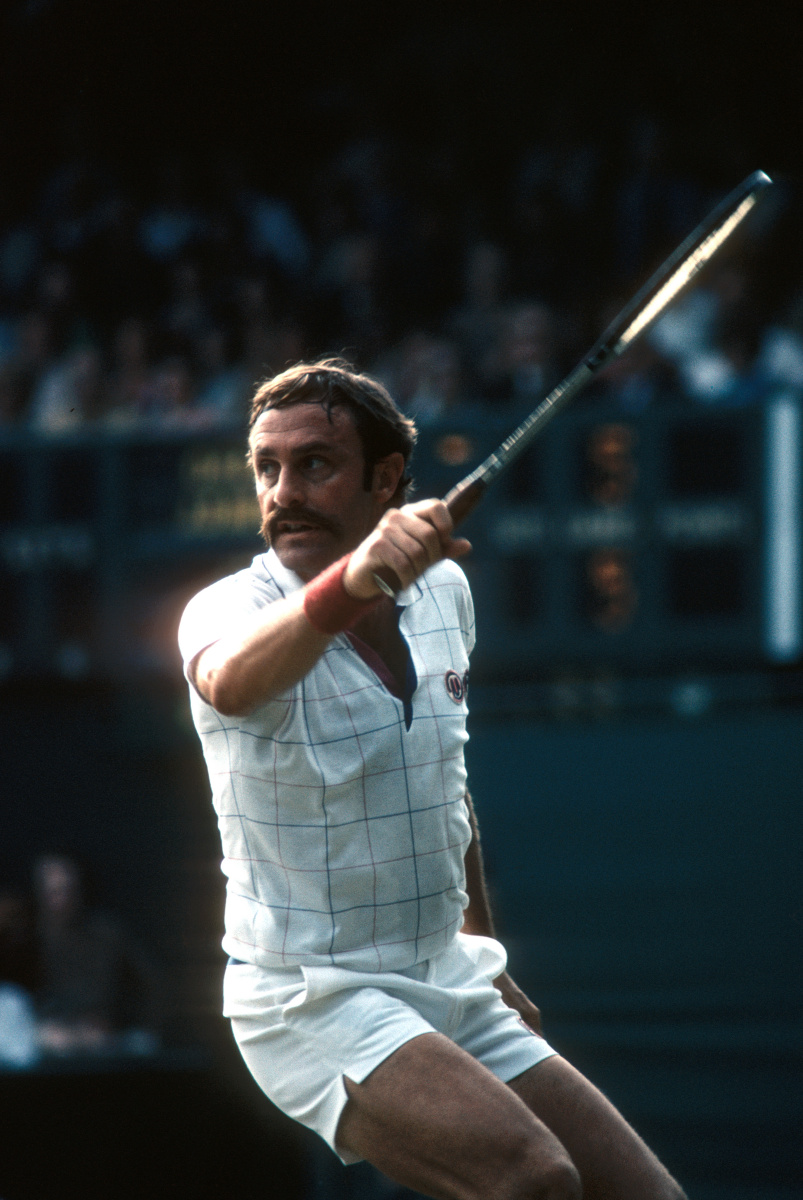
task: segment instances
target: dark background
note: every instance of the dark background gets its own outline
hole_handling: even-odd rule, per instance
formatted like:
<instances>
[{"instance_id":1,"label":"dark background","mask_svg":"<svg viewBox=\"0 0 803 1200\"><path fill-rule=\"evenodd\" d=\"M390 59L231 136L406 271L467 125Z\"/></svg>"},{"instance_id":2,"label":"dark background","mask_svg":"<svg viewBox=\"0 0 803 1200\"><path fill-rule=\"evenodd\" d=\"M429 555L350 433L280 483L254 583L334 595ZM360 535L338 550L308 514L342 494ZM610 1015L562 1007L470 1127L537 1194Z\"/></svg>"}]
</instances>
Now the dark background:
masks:
<instances>
[{"instance_id":1,"label":"dark background","mask_svg":"<svg viewBox=\"0 0 803 1200\"><path fill-rule=\"evenodd\" d=\"M701 171L720 174L742 155L758 156L767 167L794 169L800 160L799 35L789 14L770 6L684 3L661 9L581 5L539 6L526 11L511 5L411 4L383 10L359 2L338 8L306 3L265 7L241 3L199 6L172 0L159 5L120 3L112 9L96 0L28 0L4 5L4 125L18 163L29 162L28 182L58 153L56 117L77 104L89 113L104 147L126 158L133 173L158 145L202 151L231 142L291 180L342 136L375 126L425 141L446 131L477 164L544 129L544 118L564 121L568 129L610 131L631 112L643 108L671 118L683 156Z\"/></svg>"},{"instance_id":2,"label":"dark background","mask_svg":"<svg viewBox=\"0 0 803 1200\"><path fill-rule=\"evenodd\" d=\"M799 194L803 154L800 36L795 12L780 6L683 3L667 6L380 5L107 3L96 0L16 0L3 4L0 23L0 224L25 219L54 168L87 144L144 201L158 193L164 162L182 161L204 203L214 204L220 163L237 157L258 185L290 199L302 217L312 215L323 162L355 139L378 133L395 145L394 171L421 190L471 196L477 228L492 237L503 221L514 172L531 143L600 145L611 184L627 169L631 124L646 115L661 125L666 169L714 197L759 166L780 180L788 205L760 276L760 302L768 315L781 310L802 279ZM789 1200L802 1194L791 1125L799 1106L799 1037L794 1006L800 928L796 861L803 712L769 667L701 706L691 722L672 701L675 676L638 701L612 702L606 662L598 680L573 682L557 698L526 687L477 691L470 761L487 842L491 881L516 972L543 1006L549 1035L598 1081L664 1154L695 1200ZM237 1064L217 1013L221 887L208 792L180 681L72 683L39 678L3 684L2 853L18 873L47 844L78 841L95 864L106 895L161 960L170 987L167 1050L158 1066L2 1077L0 1099L12 1150L0 1179L3 1200L120 1195L326 1197L388 1194L362 1169L344 1174L313 1142L273 1115ZM609 270L609 211L589 213L581 252L603 273ZM692 660L680 680L699 677Z\"/></svg>"},{"instance_id":3,"label":"dark background","mask_svg":"<svg viewBox=\"0 0 803 1200\"><path fill-rule=\"evenodd\" d=\"M795 173L801 165L800 43L794 21L778 6L685 3L659 8L610 5L498 6L434 4L379 7L365 4L261 6L239 2L200 6L181 2L104 4L99 0L29 0L4 4L2 51L3 212L18 215L64 150L65 123L80 113L99 152L115 160L137 186L146 188L160 152L209 159L230 149L245 155L259 175L300 197L319 163L341 143L376 129L399 138L415 153L447 137L467 180L493 206L516 154L532 140L546 137L604 139L615 145L634 114L653 114L667 125L673 161L705 182L723 186L758 165L772 172Z\"/></svg>"}]
</instances>

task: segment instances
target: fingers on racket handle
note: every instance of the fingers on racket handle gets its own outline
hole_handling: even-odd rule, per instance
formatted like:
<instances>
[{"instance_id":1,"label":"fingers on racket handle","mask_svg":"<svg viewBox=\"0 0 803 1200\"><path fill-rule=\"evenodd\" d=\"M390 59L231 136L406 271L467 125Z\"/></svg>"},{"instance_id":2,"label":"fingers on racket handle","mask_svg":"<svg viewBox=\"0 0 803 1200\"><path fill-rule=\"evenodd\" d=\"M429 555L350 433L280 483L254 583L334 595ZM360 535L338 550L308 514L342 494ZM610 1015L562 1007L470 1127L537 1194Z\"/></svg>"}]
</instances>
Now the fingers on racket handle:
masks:
<instances>
[{"instance_id":1,"label":"fingers on racket handle","mask_svg":"<svg viewBox=\"0 0 803 1200\"><path fill-rule=\"evenodd\" d=\"M477 479L465 485L459 484L444 498L455 526L465 519L482 497L487 486L484 481ZM395 597L402 589L402 584L398 576L391 568L384 566L372 573L375 582L388 596Z\"/></svg>"},{"instance_id":2,"label":"fingers on racket handle","mask_svg":"<svg viewBox=\"0 0 803 1200\"><path fill-rule=\"evenodd\" d=\"M475 479L466 484L460 483L447 494L445 501L455 526L462 522L473 510L486 491L487 485L482 479Z\"/></svg>"}]
</instances>

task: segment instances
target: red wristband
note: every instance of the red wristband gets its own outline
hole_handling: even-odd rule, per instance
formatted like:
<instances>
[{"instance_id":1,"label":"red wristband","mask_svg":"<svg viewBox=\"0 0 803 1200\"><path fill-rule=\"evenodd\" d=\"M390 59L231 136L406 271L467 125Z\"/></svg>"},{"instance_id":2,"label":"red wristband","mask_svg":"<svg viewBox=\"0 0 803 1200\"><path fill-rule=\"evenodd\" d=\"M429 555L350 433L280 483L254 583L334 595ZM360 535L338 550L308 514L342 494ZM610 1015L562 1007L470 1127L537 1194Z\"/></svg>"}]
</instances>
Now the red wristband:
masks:
<instances>
[{"instance_id":1,"label":"red wristband","mask_svg":"<svg viewBox=\"0 0 803 1200\"><path fill-rule=\"evenodd\" d=\"M327 568L306 585L303 605L305 616L314 629L323 634L334 634L346 630L362 615L376 604L382 596L361 599L351 596L344 587L343 576L352 555L348 554Z\"/></svg>"}]
</instances>

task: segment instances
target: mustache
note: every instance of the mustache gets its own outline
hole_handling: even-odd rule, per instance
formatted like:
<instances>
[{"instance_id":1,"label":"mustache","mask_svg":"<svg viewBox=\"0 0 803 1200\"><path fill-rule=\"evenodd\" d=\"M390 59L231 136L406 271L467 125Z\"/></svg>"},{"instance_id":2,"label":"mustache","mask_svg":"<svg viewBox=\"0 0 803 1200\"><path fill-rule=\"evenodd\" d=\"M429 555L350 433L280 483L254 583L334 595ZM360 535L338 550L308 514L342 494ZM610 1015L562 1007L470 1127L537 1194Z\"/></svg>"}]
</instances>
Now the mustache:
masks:
<instances>
[{"instance_id":1,"label":"mustache","mask_svg":"<svg viewBox=\"0 0 803 1200\"><path fill-rule=\"evenodd\" d=\"M285 521L298 523L302 522L319 528L336 536L342 536L342 526L335 520L304 506L299 506L288 509L274 509L262 523L261 529L262 535L268 545L274 540L278 525Z\"/></svg>"}]
</instances>

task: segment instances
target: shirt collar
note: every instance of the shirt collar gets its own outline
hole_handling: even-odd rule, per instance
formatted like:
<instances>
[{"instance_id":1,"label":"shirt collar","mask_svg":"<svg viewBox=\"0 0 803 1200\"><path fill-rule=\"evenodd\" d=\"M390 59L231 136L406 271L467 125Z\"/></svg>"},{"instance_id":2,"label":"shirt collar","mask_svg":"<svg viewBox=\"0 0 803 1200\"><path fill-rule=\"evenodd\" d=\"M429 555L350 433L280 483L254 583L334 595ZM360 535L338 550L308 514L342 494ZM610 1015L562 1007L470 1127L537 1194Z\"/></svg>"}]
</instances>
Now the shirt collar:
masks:
<instances>
[{"instance_id":1,"label":"shirt collar","mask_svg":"<svg viewBox=\"0 0 803 1200\"><path fill-rule=\"evenodd\" d=\"M271 577L278 585L284 595L288 595L304 587L304 581L294 572L284 566L279 559L274 549L270 548L267 552L256 557L253 564L257 571Z\"/></svg>"},{"instance_id":2,"label":"shirt collar","mask_svg":"<svg viewBox=\"0 0 803 1200\"><path fill-rule=\"evenodd\" d=\"M304 586L303 580L295 573L282 564L272 547L267 552L256 557L253 562L253 566L256 570L273 578L285 595L291 594ZM423 592L417 580L398 593L396 597L396 605L404 608L411 605L422 596Z\"/></svg>"}]
</instances>

